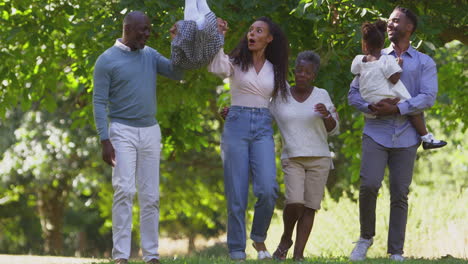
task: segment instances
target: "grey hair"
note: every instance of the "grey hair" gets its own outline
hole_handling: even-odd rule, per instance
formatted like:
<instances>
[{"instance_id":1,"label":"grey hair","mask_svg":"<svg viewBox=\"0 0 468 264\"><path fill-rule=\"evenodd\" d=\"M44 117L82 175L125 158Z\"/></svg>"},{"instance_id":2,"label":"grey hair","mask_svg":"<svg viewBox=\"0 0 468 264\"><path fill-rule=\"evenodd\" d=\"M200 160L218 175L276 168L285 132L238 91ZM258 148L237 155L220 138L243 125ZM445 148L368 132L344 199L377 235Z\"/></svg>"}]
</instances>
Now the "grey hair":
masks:
<instances>
[{"instance_id":1,"label":"grey hair","mask_svg":"<svg viewBox=\"0 0 468 264\"><path fill-rule=\"evenodd\" d=\"M296 65L302 60L304 60L314 65L314 73L317 74L319 70L320 66L320 56L316 53L315 52L310 50L305 50L307 51L303 51L298 54L296 60Z\"/></svg>"}]
</instances>

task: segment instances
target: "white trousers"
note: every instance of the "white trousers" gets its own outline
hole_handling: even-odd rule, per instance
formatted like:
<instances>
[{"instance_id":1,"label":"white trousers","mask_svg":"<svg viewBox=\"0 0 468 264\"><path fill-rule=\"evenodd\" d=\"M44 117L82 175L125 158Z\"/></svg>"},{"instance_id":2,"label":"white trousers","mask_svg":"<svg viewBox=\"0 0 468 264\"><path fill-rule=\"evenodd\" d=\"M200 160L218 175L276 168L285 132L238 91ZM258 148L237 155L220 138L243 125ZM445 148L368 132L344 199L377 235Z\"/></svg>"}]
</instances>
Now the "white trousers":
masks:
<instances>
[{"instance_id":1,"label":"white trousers","mask_svg":"<svg viewBox=\"0 0 468 264\"><path fill-rule=\"evenodd\" d=\"M158 249L159 203L159 169L161 145L161 134L159 125L155 125L150 127L133 127L118 123L112 121L109 131L110 139L115 151L115 159L116 163L113 169L112 182L114 192L112 212L113 247L112 254L113 259L129 259L131 250L132 210L133 199L137 188L140 211L140 224L141 246L144 261L148 261L154 258L159 258Z\"/></svg>"}]
</instances>

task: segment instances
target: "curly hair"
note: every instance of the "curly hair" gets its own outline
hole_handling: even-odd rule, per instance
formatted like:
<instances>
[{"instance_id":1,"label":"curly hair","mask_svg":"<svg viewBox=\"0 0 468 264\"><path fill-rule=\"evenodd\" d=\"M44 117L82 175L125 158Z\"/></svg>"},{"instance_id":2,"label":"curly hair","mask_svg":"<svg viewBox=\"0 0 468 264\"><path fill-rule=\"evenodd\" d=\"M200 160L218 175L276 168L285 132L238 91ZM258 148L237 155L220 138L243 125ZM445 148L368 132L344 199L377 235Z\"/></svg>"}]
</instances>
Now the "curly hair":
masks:
<instances>
[{"instance_id":1,"label":"curly hair","mask_svg":"<svg viewBox=\"0 0 468 264\"><path fill-rule=\"evenodd\" d=\"M387 26L386 22L382 20L378 20L374 23L365 22L361 28L362 36L363 40L366 44L369 49L380 49L384 46L385 38L385 34Z\"/></svg>"},{"instance_id":2,"label":"curly hair","mask_svg":"<svg viewBox=\"0 0 468 264\"><path fill-rule=\"evenodd\" d=\"M308 50L306 50L301 52L297 55L296 62L296 67L302 59L310 63L314 66L314 73L317 74L319 70L320 66L320 56L316 53L314 51Z\"/></svg>"},{"instance_id":3,"label":"curly hair","mask_svg":"<svg viewBox=\"0 0 468 264\"><path fill-rule=\"evenodd\" d=\"M287 94L286 79L288 66L289 44L286 36L279 26L267 17L261 17L255 20L264 22L268 25L269 31L273 38L273 39L267 46L265 50L265 58L273 64L274 74L274 88L272 96L274 99L281 93L283 100L287 100ZM251 51L248 48L247 32L244 37L240 41L237 46L229 55L232 60L234 65L239 65L242 71L248 71L249 67L253 64L253 59Z\"/></svg>"}]
</instances>

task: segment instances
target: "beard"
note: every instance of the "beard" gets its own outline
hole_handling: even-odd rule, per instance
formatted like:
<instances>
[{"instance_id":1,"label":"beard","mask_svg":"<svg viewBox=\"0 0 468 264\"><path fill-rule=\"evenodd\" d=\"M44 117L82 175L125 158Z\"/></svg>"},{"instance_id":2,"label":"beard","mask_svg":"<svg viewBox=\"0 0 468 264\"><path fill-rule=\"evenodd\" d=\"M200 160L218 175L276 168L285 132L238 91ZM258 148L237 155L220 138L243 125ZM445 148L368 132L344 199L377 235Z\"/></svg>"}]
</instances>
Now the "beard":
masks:
<instances>
[{"instance_id":1,"label":"beard","mask_svg":"<svg viewBox=\"0 0 468 264\"><path fill-rule=\"evenodd\" d=\"M389 40L393 43L396 42L397 42L402 39L405 35L406 33L398 29L394 29L393 31L393 35L388 35Z\"/></svg>"}]
</instances>

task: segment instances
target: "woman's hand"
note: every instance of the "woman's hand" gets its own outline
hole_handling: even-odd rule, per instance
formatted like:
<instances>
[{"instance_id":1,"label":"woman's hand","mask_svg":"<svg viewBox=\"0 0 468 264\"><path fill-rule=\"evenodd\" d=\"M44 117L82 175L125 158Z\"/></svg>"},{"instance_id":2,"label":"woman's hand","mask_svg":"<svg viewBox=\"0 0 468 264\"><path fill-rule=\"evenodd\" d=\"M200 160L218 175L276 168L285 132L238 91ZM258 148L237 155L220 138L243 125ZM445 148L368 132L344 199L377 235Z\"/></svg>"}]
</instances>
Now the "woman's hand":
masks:
<instances>
[{"instance_id":1,"label":"woman's hand","mask_svg":"<svg viewBox=\"0 0 468 264\"><path fill-rule=\"evenodd\" d=\"M330 117L330 113L327 109L325 105L323 103L319 103L314 106L314 111L317 112L321 115L323 119Z\"/></svg>"},{"instance_id":2,"label":"woman's hand","mask_svg":"<svg viewBox=\"0 0 468 264\"><path fill-rule=\"evenodd\" d=\"M227 107L223 107L223 109L221 109L219 113L221 116L223 120L225 120L229 112L229 109L231 108Z\"/></svg>"},{"instance_id":3,"label":"woman's hand","mask_svg":"<svg viewBox=\"0 0 468 264\"><path fill-rule=\"evenodd\" d=\"M170 28L169 33L170 31L171 40L174 39L177 34L177 23L176 23Z\"/></svg>"},{"instance_id":4,"label":"woman's hand","mask_svg":"<svg viewBox=\"0 0 468 264\"><path fill-rule=\"evenodd\" d=\"M223 19L218 17L217 19L217 23L218 31L220 34L225 35L228 29L228 25L227 21L223 20Z\"/></svg>"},{"instance_id":5,"label":"woman's hand","mask_svg":"<svg viewBox=\"0 0 468 264\"><path fill-rule=\"evenodd\" d=\"M331 114L323 103L318 103L320 104L316 104L314 107L315 112L317 112L321 115L327 132L331 132L336 126L336 124L337 124L335 119ZM333 110L334 112L336 111L334 110Z\"/></svg>"}]
</instances>

